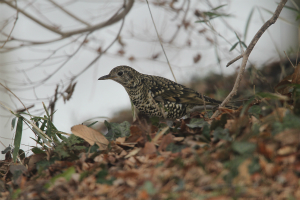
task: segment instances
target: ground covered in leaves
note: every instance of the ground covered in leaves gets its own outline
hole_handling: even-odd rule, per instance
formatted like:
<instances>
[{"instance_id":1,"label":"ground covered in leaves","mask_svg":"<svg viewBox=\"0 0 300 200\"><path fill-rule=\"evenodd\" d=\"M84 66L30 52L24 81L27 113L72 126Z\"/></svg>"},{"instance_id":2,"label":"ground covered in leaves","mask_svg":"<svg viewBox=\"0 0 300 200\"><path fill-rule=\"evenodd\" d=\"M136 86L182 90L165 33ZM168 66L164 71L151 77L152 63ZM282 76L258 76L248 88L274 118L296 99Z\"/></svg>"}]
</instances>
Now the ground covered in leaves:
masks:
<instances>
[{"instance_id":1,"label":"ground covered in leaves","mask_svg":"<svg viewBox=\"0 0 300 200\"><path fill-rule=\"evenodd\" d=\"M212 112L193 113L189 118L172 122L160 120L156 118L141 118L131 124L126 121L119 123L105 122L108 132L105 136L90 127L83 125L74 126L71 130L73 134L67 138L57 135L61 140L53 140L52 147L32 148L33 155L28 157L20 156L19 161L14 163L10 150L6 154L6 158L0 164L1 178L0 185L1 199L177 199L207 199L212 200L235 199L300 199L300 103L299 99L300 65L293 74L284 79L276 87L277 94L273 93L260 93L256 94L237 110L220 109L221 113L216 119L210 119ZM54 125L50 132L45 130L53 139L55 131ZM41 126L50 128L44 122Z\"/></svg>"}]
</instances>

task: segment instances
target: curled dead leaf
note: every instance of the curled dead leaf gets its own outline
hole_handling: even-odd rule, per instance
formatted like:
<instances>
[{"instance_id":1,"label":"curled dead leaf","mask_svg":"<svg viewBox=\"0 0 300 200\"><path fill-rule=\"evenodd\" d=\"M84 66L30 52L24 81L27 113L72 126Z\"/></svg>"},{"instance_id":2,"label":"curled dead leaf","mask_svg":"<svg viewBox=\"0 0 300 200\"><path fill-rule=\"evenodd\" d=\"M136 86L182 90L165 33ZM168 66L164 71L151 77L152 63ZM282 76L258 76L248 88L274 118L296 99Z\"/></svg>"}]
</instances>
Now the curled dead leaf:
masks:
<instances>
[{"instance_id":1,"label":"curled dead leaf","mask_svg":"<svg viewBox=\"0 0 300 200\"><path fill-rule=\"evenodd\" d=\"M95 143L99 146L99 150L106 150L109 143L109 141L99 132L95 130L84 125L76 125L71 128L72 133L77 136L83 139L89 143L90 145L94 145Z\"/></svg>"}]
</instances>

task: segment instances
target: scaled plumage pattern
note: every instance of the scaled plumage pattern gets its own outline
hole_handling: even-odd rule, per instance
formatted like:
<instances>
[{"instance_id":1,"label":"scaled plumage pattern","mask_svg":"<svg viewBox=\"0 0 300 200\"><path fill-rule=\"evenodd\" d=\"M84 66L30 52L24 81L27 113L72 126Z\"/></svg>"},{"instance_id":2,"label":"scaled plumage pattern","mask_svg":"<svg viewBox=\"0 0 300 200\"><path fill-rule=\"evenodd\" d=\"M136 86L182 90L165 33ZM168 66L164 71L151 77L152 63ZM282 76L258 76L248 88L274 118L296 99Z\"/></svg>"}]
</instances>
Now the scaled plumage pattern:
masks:
<instances>
[{"instance_id":1,"label":"scaled plumage pattern","mask_svg":"<svg viewBox=\"0 0 300 200\"><path fill-rule=\"evenodd\" d=\"M158 76L149 75L143 74L128 66L117 66L107 75L99 78L98 80L102 80L111 79L121 84L127 92L132 102L139 111L147 115L173 119L182 117L195 110L204 110L204 101L207 109L218 106L221 102L203 95L191 89L168 79Z\"/></svg>"}]
</instances>

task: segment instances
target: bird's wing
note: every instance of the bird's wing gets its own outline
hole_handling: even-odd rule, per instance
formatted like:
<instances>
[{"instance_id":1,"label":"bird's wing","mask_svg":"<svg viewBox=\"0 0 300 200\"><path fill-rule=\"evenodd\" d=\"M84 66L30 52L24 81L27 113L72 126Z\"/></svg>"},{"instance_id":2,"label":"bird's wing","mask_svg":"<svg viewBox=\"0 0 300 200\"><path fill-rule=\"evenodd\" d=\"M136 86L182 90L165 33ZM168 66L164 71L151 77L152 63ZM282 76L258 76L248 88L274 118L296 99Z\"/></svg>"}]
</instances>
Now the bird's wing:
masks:
<instances>
[{"instance_id":1,"label":"bird's wing","mask_svg":"<svg viewBox=\"0 0 300 200\"><path fill-rule=\"evenodd\" d=\"M202 99L202 95L195 91L191 89L165 78L157 76L149 76L148 82L149 81L148 87L149 85L149 90L154 94L153 98L158 101L167 101L179 103L189 104L204 105L204 100L206 105L217 105L221 103L221 102L203 95Z\"/></svg>"}]
</instances>

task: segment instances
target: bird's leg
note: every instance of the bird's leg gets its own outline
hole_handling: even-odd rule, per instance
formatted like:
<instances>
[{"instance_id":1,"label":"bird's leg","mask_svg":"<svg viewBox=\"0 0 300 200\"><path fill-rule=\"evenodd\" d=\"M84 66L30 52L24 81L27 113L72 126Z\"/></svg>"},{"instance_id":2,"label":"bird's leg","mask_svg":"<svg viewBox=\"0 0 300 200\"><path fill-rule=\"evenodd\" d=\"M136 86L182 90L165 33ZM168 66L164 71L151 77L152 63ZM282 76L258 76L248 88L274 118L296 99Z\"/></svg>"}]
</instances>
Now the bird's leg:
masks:
<instances>
[{"instance_id":1,"label":"bird's leg","mask_svg":"<svg viewBox=\"0 0 300 200\"><path fill-rule=\"evenodd\" d=\"M167 118L166 113L164 109L164 104L162 104L160 108L162 115L164 118L165 120ZM158 107L160 106L156 103Z\"/></svg>"},{"instance_id":2,"label":"bird's leg","mask_svg":"<svg viewBox=\"0 0 300 200\"><path fill-rule=\"evenodd\" d=\"M164 119L168 118L167 117L164 109L164 104L162 100L161 105L161 106L158 104L152 96L150 92L148 94L148 98L151 99L152 102L155 106L158 111L160 111Z\"/></svg>"}]
</instances>

